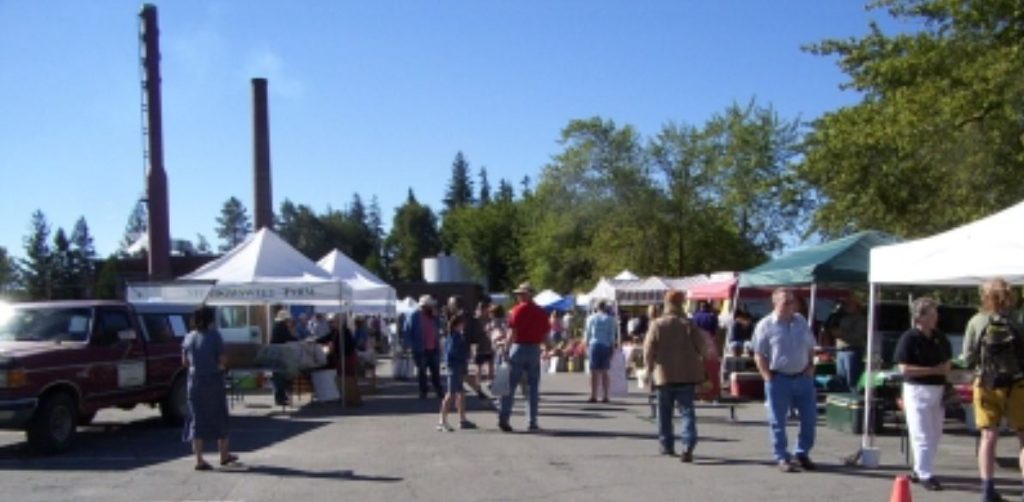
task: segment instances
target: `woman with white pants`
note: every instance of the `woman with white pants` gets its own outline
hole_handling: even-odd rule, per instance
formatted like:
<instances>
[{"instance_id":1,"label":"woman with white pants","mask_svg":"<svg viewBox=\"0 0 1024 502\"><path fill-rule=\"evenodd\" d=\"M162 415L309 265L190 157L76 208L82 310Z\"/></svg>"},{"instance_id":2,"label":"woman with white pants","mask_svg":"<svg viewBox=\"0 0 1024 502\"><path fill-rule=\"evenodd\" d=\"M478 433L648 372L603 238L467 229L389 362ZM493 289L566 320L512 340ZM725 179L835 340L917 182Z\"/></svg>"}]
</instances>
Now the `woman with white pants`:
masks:
<instances>
[{"instance_id":1,"label":"woman with white pants","mask_svg":"<svg viewBox=\"0 0 1024 502\"><path fill-rule=\"evenodd\" d=\"M914 327L903 334L896 347L895 359L903 376L903 387L902 398L912 450L914 454L914 469L910 477L912 481L921 483L924 488L933 491L942 489L941 484L936 480L932 469L941 438L945 413L943 395L952 355L951 346L946 336L936 330L938 318L937 308L938 304L934 299L923 297L914 301L911 307Z\"/></svg>"}]
</instances>

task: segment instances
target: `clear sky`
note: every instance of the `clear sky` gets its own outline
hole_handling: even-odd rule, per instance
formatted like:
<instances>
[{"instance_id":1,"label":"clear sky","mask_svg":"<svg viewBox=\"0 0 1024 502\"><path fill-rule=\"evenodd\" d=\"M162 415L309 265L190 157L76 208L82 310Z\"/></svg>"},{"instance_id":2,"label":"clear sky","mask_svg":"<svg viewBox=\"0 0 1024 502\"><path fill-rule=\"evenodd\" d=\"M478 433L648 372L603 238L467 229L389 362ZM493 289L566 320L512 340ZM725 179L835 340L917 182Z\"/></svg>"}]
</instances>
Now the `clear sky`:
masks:
<instances>
[{"instance_id":1,"label":"clear sky","mask_svg":"<svg viewBox=\"0 0 1024 502\"><path fill-rule=\"evenodd\" d=\"M161 31L165 160L169 180L171 236L193 240L201 232L215 246L214 220L227 197L237 196L252 213L251 77L269 78L274 208L286 197L317 209L345 208L356 191L367 201L378 196L387 226L411 186L419 199L438 211L455 153L463 150L474 171L486 165L493 187L502 176L518 184L525 174L534 179L558 149L558 133L572 119L600 115L652 136L668 121L699 125L734 101L772 104L783 118L808 120L859 99L838 86L846 80L833 60L801 51L801 45L828 38L865 34L870 18L899 30L883 11L866 11L860 0L741 0L605 1L598 0L434 1L172 1L158 2ZM134 201L144 192L141 125L137 2L0 0L0 245L21 256L32 211L42 209L52 225L70 231L79 215L86 217L101 256L115 251Z\"/></svg>"}]
</instances>

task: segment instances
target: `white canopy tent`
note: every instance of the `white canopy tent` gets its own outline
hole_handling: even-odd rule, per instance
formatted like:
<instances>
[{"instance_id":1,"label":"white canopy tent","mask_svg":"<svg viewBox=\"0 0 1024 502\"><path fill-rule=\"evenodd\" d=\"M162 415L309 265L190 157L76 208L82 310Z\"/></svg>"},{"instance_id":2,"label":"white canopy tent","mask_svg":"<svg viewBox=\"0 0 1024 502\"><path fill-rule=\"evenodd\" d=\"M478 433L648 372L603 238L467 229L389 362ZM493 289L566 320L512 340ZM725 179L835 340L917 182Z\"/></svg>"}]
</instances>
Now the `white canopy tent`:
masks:
<instances>
[{"instance_id":1,"label":"white canopy tent","mask_svg":"<svg viewBox=\"0 0 1024 502\"><path fill-rule=\"evenodd\" d=\"M407 298L400 300L396 303L396 310L397 314L409 314L417 310L419 307L417 300L411 297L407 297Z\"/></svg>"},{"instance_id":2,"label":"white canopy tent","mask_svg":"<svg viewBox=\"0 0 1024 502\"><path fill-rule=\"evenodd\" d=\"M641 278L627 269L624 270L614 277L614 280L638 280Z\"/></svg>"},{"instance_id":3,"label":"white canopy tent","mask_svg":"<svg viewBox=\"0 0 1024 502\"><path fill-rule=\"evenodd\" d=\"M545 307L551 304L558 302L562 300L562 296L550 289L547 289L542 291L535 295L533 299L536 304L542 307Z\"/></svg>"},{"instance_id":4,"label":"white canopy tent","mask_svg":"<svg viewBox=\"0 0 1024 502\"><path fill-rule=\"evenodd\" d=\"M126 297L131 302L164 302L217 305L263 305L267 304L346 305L351 301L351 288L328 274L269 229L263 229L250 235L241 243L219 258L172 282L129 284Z\"/></svg>"},{"instance_id":5,"label":"white canopy tent","mask_svg":"<svg viewBox=\"0 0 1024 502\"><path fill-rule=\"evenodd\" d=\"M334 250L322 258L317 265L331 276L344 282L352 289L352 302L351 309L356 313L394 315L396 311L396 292L394 288L338 250Z\"/></svg>"},{"instance_id":6,"label":"white canopy tent","mask_svg":"<svg viewBox=\"0 0 1024 502\"><path fill-rule=\"evenodd\" d=\"M591 292L587 293L590 303L595 303L600 300L605 300L613 302L621 306L651 305L661 303L665 293L671 288L657 277L650 277L646 279L627 280L611 279L602 278Z\"/></svg>"},{"instance_id":7,"label":"white canopy tent","mask_svg":"<svg viewBox=\"0 0 1024 502\"><path fill-rule=\"evenodd\" d=\"M929 237L897 244L876 247L870 250L869 288L869 303L874 306L881 285L976 286L991 278L1000 277L1012 283L1024 283L1024 236L1020 229L1024 228L1024 201L1007 209L960 227ZM865 426L862 438L862 449L873 449L873 435L871 431L870 406L865 406ZM875 339L875 308L870 308L869 313L868 355L874 353ZM873 386L867 385L865 391L865 403L871 403ZM873 369L869 363L866 369L866 381L871 382Z\"/></svg>"}]
</instances>

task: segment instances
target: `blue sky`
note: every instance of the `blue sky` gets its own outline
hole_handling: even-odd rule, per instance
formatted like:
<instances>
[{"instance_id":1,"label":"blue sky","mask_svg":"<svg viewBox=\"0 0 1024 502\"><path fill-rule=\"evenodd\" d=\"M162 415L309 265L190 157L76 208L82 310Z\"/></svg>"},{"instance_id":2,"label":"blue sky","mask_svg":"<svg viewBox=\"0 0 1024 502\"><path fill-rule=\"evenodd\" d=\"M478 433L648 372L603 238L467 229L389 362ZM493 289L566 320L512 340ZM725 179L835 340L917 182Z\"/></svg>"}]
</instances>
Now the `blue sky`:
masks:
<instances>
[{"instance_id":1,"label":"blue sky","mask_svg":"<svg viewBox=\"0 0 1024 502\"><path fill-rule=\"evenodd\" d=\"M808 120L859 99L838 86L846 80L833 60L802 52L799 46L826 38L865 34L870 18L890 29L905 29L879 11L866 11L858 0L590 1L238 1L177 0L158 3L161 29L165 160L169 180L171 236L194 240L202 232L215 246L214 220L227 197L236 196L252 211L251 77L269 78L274 207L286 197L319 210L347 207L354 192L379 198L387 225L411 186L419 199L438 210L455 152L464 151L473 171L486 165L493 186L502 176L516 183L526 174L533 178L558 150L558 133L572 119L599 115L651 135L669 121L700 124L735 101L772 104L783 118ZM0 207L0 245L20 256L32 211L42 209L53 226L70 230L78 216L86 217L101 255L115 251L132 206L144 189L139 87L137 2L0 0L0 172L4 179Z\"/></svg>"}]
</instances>

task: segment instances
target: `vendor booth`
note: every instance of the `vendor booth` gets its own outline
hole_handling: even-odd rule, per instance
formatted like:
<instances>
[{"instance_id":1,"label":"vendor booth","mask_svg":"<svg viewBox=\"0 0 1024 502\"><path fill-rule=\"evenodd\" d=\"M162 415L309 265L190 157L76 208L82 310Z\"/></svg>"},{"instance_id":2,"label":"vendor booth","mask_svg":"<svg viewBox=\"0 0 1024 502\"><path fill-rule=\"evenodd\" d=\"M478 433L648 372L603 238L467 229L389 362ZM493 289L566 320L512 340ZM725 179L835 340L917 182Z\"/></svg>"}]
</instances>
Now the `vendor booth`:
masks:
<instances>
[{"instance_id":1,"label":"vendor booth","mask_svg":"<svg viewBox=\"0 0 1024 502\"><path fill-rule=\"evenodd\" d=\"M349 306L352 297L351 288L331 276L269 229L263 229L248 236L244 241L221 257L174 281L161 283L136 283L127 285L126 299L132 303L172 303L197 306L203 304L217 308L218 327L228 344L234 344L235 351L225 349L232 367L251 366L255 353L244 348L257 348L267 343L272 324L272 305L309 305L342 308ZM233 330L242 330L243 335L239 336Z\"/></svg>"},{"instance_id":2,"label":"vendor booth","mask_svg":"<svg viewBox=\"0 0 1024 502\"><path fill-rule=\"evenodd\" d=\"M870 251L869 300L871 305L876 305L882 285L977 286L989 279L1000 277L1014 284L1024 283L1024 233L1019 231L1024 225L1024 201L1012 207L971 223L933 236L902 243L874 248ZM878 461L878 450L873 447L873 433L868 425L875 419L865 412L861 456L866 466ZM869 310L868 354L872 353L878 344L874 317L876 308ZM876 368L870 363L866 369L866 379L871 382ZM865 388L865 402L871 402L873 389L870 385Z\"/></svg>"}]
</instances>

